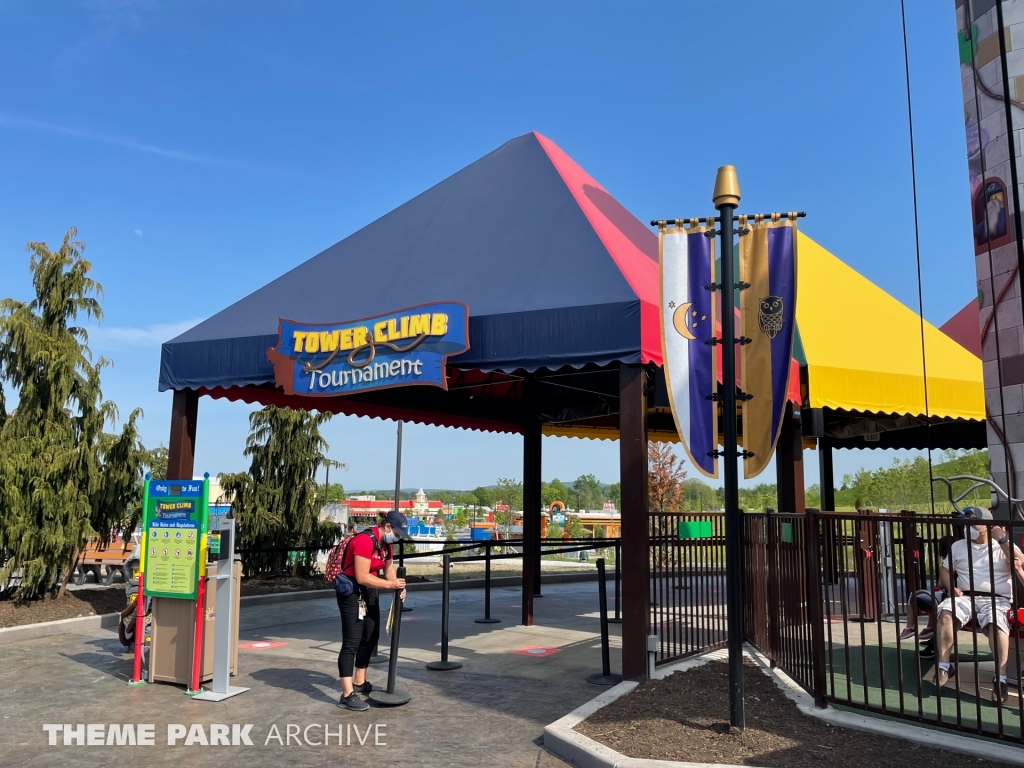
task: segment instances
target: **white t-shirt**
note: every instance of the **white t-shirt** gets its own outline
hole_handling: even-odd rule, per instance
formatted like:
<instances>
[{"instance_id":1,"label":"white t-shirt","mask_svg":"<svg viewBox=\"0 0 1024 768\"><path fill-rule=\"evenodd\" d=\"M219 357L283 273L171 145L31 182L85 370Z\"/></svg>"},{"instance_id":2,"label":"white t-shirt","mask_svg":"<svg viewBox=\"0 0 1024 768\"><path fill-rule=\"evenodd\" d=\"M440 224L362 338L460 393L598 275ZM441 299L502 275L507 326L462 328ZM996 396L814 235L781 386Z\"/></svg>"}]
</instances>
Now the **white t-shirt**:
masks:
<instances>
[{"instance_id":1,"label":"white t-shirt","mask_svg":"<svg viewBox=\"0 0 1024 768\"><path fill-rule=\"evenodd\" d=\"M1012 598L1012 571L1002 547L996 541L990 541L983 544L970 542L965 539L953 542L949 554L942 565L956 576L954 586L965 592L972 591L970 572L973 568L973 592L986 592ZM994 590L991 581L993 573L995 581ZM950 567L950 556L953 561L953 568ZM990 556L993 563L990 569Z\"/></svg>"}]
</instances>

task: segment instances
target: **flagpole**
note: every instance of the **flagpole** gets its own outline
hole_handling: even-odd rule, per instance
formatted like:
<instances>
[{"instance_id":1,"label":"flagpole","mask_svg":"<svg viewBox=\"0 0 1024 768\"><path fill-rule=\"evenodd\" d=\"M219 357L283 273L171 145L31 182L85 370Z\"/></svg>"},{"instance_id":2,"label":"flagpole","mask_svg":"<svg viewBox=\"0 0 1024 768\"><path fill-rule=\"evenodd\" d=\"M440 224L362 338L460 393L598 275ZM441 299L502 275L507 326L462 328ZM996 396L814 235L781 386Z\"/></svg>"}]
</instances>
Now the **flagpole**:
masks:
<instances>
[{"instance_id":1,"label":"flagpole","mask_svg":"<svg viewBox=\"0 0 1024 768\"><path fill-rule=\"evenodd\" d=\"M713 202L720 215L721 276L722 338L719 346L722 357L722 380L724 427L722 458L723 462L726 565L730 715L731 726L741 729L745 728L743 664L743 646L744 624L743 619L741 525L738 496L735 351L736 347L734 301L736 282L734 271L734 239L733 218L740 199L738 180L734 166L723 166L718 169L713 195Z\"/></svg>"}]
</instances>

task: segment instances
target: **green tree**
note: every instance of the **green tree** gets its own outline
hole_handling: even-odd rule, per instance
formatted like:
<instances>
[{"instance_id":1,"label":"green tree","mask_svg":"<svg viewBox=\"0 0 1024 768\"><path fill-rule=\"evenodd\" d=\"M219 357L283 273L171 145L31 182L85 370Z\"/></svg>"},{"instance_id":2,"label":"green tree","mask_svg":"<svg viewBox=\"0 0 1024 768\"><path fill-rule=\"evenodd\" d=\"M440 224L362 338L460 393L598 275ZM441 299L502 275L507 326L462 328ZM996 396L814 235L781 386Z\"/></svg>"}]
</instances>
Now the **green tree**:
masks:
<instances>
[{"instance_id":1,"label":"green tree","mask_svg":"<svg viewBox=\"0 0 1024 768\"><path fill-rule=\"evenodd\" d=\"M474 507L479 505L480 501L474 492L459 492L455 498L455 503L464 507Z\"/></svg>"},{"instance_id":2,"label":"green tree","mask_svg":"<svg viewBox=\"0 0 1024 768\"><path fill-rule=\"evenodd\" d=\"M549 508L552 503L556 501L560 501L564 504L569 505L572 497L572 491L566 487L564 483L555 477L550 483L542 483L542 501L546 509Z\"/></svg>"},{"instance_id":3,"label":"green tree","mask_svg":"<svg viewBox=\"0 0 1024 768\"><path fill-rule=\"evenodd\" d=\"M473 496L478 500L479 505L486 507L494 507L496 495L496 490L492 488L488 488L480 486L472 491Z\"/></svg>"},{"instance_id":4,"label":"green tree","mask_svg":"<svg viewBox=\"0 0 1024 768\"><path fill-rule=\"evenodd\" d=\"M500 505L507 508L502 510L495 509L494 514L495 523L504 530L504 534L507 538L518 518L515 512L522 509L522 483L512 478L500 478L497 483L494 494L494 501L496 506Z\"/></svg>"},{"instance_id":5,"label":"green tree","mask_svg":"<svg viewBox=\"0 0 1024 768\"><path fill-rule=\"evenodd\" d=\"M576 514L567 514L565 528L571 538L588 538L588 532Z\"/></svg>"},{"instance_id":6,"label":"green tree","mask_svg":"<svg viewBox=\"0 0 1024 768\"><path fill-rule=\"evenodd\" d=\"M320 485L320 499L322 503L335 503L344 501L347 497L343 484L339 483L331 483L328 485Z\"/></svg>"},{"instance_id":7,"label":"green tree","mask_svg":"<svg viewBox=\"0 0 1024 768\"><path fill-rule=\"evenodd\" d=\"M319 520L316 472L323 465L341 466L325 457L329 447L319 428L331 419L332 414L325 412L315 414L302 410L268 406L250 414L250 431L244 453L251 460L249 472L221 475L221 484L225 491L234 493L232 508L238 521L239 547L250 549L315 546L328 547L337 539L339 532L335 524ZM283 569L287 562L287 552L271 552L248 555L242 561L247 575ZM311 574L316 552L297 554L292 569L293 574Z\"/></svg>"},{"instance_id":8,"label":"green tree","mask_svg":"<svg viewBox=\"0 0 1024 768\"><path fill-rule=\"evenodd\" d=\"M806 507L821 509L821 499L820 484L813 484L806 489L805 498Z\"/></svg>"},{"instance_id":9,"label":"green tree","mask_svg":"<svg viewBox=\"0 0 1024 768\"><path fill-rule=\"evenodd\" d=\"M442 515L442 526L445 533L446 540L451 541L455 540L459 532L468 525L469 512L464 508L453 509L449 514Z\"/></svg>"},{"instance_id":10,"label":"green tree","mask_svg":"<svg viewBox=\"0 0 1024 768\"><path fill-rule=\"evenodd\" d=\"M166 446L161 445L146 453L144 463L147 471L150 475L152 479L167 479L168 459L168 450Z\"/></svg>"},{"instance_id":11,"label":"green tree","mask_svg":"<svg viewBox=\"0 0 1024 768\"><path fill-rule=\"evenodd\" d=\"M951 450L943 453L943 462L934 467L933 475L944 477L964 475L990 479L988 450L955 451ZM990 492L986 486L976 489L959 503L961 508L968 505L989 506ZM944 511L951 511L948 494L943 484L935 483L934 488L936 507ZM954 498L968 490L975 483L972 481L953 481Z\"/></svg>"},{"instance_id":12,"label":"green tree","mask_svg":"<svg viewBox=\"0 0 1024 768\"><path fill-rule=\"evenodd\" d=\"M740 488L738 495L740 508L747 511L763 511L767 509L774 509L778 511L778 499L777 486L773 484L758 484L757 486Z\"/></svg>"},{"instance_id":13,"label":"green tree","mask_svg":"<svg viewBox=\"0 0 1024 768\"><path fill-rule=\"evenodd\" d=\"M592 473L579 476L574 482L572 490L573 496L573 502L577 502L580 509L585 510L601 509L603 505L604 494L600 483Z\"/></svg>"},{"instance_id":14,"label":"green tree","mask_svg":"<svg viewBox=\"0 0 1024 768\"><path fill-rule=\"evenodd\" d=\"M686 478L681 481L682 489L682 504L684 509L692 511L706 511L712 509L715 505L715 490L698 478Z\"/></svg>"},{"instance_id":15,"label":"green tree","mask_svg":"<svg viewBox=\"0 0 1024 768\"><path fill-rule=\"evenodd\" d=\"M97 538L106 543L122 528L131 525L131 508L138 508L145 452L136 432L141 410L133 410L119 434L104 434L105 424L118 420L116 405L101 398L100 373L109 363L102 357L93 362L86 329L75 324L80 318L100 321L102 287L90 277L92 266L82 255L84 244L74 240L77 230L70 228L55 252L39 241L27 244L35 298L27 304L8 297L0 301L0 380L17 392L17 405L9 416L0 402L0 549L8 554L0 578L5 583L14 570L22 574L17 596L27 598L42 594L63 575L60 592L64 590L78 554L87 539Z\"/></svg>"}]
</instances>

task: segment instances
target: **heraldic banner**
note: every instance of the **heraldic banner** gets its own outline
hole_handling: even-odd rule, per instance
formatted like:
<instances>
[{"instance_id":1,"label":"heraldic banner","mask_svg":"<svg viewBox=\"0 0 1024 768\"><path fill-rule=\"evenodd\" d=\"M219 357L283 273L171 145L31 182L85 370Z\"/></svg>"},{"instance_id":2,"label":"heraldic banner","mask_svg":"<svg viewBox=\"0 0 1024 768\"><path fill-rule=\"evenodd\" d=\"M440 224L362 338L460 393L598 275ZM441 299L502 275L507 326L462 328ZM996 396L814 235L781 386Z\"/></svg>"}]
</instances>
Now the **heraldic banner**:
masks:
<instances>
[{"instance_id":1,"label":"heraldic banner","mask_svg":"<svg viewBox=\"0 0 1024 768\"><path fill-rule=\"evenodd\" d=\"M796 264L796 217L777 221L754 221L748 234L740 237L740 280L751 286L739 292L743 335L751 340L741 347L742 390L751 397L742 406L743 449L754 454L744 458L744 477L750 479L761 473L772 458L785 413L796 322L797 279Z\"/></svg>"},{"instance_id":2,"label":"heraldic banner","mask_svg":"<svg viewBox=\"0 0 1024 768\"><path fill-rule=\"evenodd\" d=\"M707 237L705 228L695 227L688 229L662 227L659 236L663 355L667 387L676 427L692 465L704 475L713 478L718 476L717 460L712 454L717 444L717 403L710 398L716 390L715 344L709 342L715 335L714 293L706 287L714 282L713 237Z\"/></svg>"}]
</instances>

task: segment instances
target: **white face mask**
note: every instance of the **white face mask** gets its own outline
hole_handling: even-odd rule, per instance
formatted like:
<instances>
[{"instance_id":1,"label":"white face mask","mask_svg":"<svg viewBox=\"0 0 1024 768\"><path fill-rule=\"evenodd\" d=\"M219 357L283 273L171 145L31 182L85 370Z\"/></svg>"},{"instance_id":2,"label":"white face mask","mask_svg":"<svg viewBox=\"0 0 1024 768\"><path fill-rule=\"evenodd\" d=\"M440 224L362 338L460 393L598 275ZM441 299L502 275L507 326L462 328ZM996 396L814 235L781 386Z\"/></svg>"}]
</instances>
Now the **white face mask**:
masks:
<instances>
[{"instance_id":1,"label":"white face mask","mask_svg":"<svg viewBox=\"0 0 1024 768\"><path fill-rule=\"evenodd\" d=\"M399 537L394 532L390 531L386 531L384 534L384 539L386 543L393 544L399 542Z\"/></svg>"},{"instance_id":2,"label":"white face mask","mask_svg":"<svg viewBox=\"0 0 1024 768\"><path fill-rule=\"evenodd\" d=\"M969 527L970 537L972 541L976 541L981 537L981 532L973 527Z\"/></svg>"}]
</instances>

